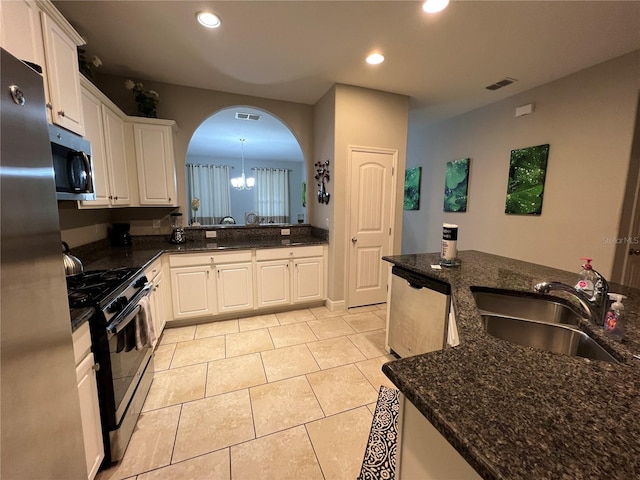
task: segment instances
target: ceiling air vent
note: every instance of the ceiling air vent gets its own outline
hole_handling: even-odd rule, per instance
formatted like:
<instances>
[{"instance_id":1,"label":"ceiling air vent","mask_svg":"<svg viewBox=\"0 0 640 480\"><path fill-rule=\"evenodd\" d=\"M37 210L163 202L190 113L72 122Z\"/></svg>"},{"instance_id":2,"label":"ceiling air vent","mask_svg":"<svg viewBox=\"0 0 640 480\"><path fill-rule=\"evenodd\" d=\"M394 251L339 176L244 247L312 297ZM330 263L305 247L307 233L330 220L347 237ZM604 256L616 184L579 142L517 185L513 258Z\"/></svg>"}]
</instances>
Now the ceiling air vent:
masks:
<instances>
[{"instance_id":1,"label":"ceiling air vent","mask_svg":"<svg viewBox=\"0 0 640 480\"><path fill-rule=\"evenodd\" d=\"M486 87L485 88L492 91L497 90L504 87L509 85L517 81L517 79L509 77L505 77L505 78L493 84Z\"/></svg>"},{"instance_id":2,"label":"ceiling air vent","mask_svg":"<svg viewBox=\"0 0 640 480\"><path fill-rule=\"evenodd\" d=\"M260 115L256 114L237 112L236 111L235 117L236 119L243 120L251 120L256 121L260 119Z\"/></svg>"}]
</instances>

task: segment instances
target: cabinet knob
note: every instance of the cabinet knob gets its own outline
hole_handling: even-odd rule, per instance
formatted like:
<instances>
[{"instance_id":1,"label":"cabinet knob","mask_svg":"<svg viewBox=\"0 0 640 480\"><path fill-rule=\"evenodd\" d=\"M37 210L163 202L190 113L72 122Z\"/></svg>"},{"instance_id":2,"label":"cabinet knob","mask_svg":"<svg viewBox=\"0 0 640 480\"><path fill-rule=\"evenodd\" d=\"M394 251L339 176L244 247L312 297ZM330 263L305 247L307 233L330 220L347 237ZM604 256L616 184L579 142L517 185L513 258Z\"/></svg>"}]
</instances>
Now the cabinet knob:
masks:
<instances>
[{"instance_id":1,"label":"cabinet knob","mask_svg":"<svg viewBox=\"0 0 640 480\"><path fill-rule=\"evenodd\" d=\"M630 249L629 252L630 255L640 255L640 249Z\"/></svg>"},{"instance_id":2,"label":"cabinet knob","mask_svg":"<svg viewBox=\"0 0 640 480\"><path fill-rule=\"evenodd\" d=\"M352 241L353 244L356 244L357 242L357 237L352 237L351 241Z\"/></svg>"},{"instance_id":3,"label":"cabinet knob","mask_svg":"<svg viewBox=\"0 0 640 480\"><path fill-rule=\"evenodd\" d=\"M110 199L108 200L112 200L113 198L114 197L110 195L108 198Z\"/></svg>"},{"instance_id":4,"label":"cabinet knob","mask_svg":"<svg viewBox=\"0 0 640 480\"><path fill-rule=\"evenodd\" d=\"M118 197L116 196L115 195L114 200L118 200Z\"/></svg>"},{"instance_id":5,"label":"cabinet knob","mask_svg":"<svg viewBox=\"0 0 640 480\"><path fill-rule=\"evenodd\" d=\"M66 116L65 115L65 114L64 110L60 110L59 112L58 110L58 115L60 115L62 117Z\"/></svg>"},{"instance_id":6,"label":"cabinet knob","mask_svg":"<svg viewBox=\"0 0 640 480\"><path fill-rule=\"evenodd\" d=\"M100 364L98 363L94 363L96 364L92 365L92 369L96 371L99 371L100 369Z\"/></svg>"},{"instance_id":7,"label":"cabinet knob","mask_svg":"<svg viewBox=\"0 0 640 480\"><path fill-rule=\"evenodd\" d=\"M53 108L51 103L49 102L47 103L46 104L46 108L50 110L52 110L52 108Z\"/></svg>"}]
</instances>

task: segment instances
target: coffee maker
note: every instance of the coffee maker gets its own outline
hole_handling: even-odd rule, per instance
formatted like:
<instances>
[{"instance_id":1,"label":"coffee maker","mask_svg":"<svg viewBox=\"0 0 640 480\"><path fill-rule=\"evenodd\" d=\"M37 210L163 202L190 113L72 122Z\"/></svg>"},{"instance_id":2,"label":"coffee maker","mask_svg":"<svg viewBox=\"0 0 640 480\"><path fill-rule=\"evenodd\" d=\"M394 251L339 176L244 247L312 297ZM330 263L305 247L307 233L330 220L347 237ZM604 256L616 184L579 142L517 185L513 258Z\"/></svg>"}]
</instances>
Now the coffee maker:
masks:
<instances>
[{"instance_id":1,"label":"coffee maker","mask_svg":"<svg viewBox=\"0 0 640 480\"><path fill-rule=\"evenodd\" d=\"M110 242L112 246L132 246L132 238L129 232L130 228L130 223L114 223L109 233Z\"/></svg>"},{"instance_id":2,"label":"coffee maker","mask_svg":"<svg viewBox=\"0 0 640 480\"><path fill-rule=\"evenodd\" d=\"M186 238L184 229L182 225L182 213L176 213L170 213L171 221L171 234L169 242L173 244L182 244L186 242Z\"/></svg>"}]
</instances>

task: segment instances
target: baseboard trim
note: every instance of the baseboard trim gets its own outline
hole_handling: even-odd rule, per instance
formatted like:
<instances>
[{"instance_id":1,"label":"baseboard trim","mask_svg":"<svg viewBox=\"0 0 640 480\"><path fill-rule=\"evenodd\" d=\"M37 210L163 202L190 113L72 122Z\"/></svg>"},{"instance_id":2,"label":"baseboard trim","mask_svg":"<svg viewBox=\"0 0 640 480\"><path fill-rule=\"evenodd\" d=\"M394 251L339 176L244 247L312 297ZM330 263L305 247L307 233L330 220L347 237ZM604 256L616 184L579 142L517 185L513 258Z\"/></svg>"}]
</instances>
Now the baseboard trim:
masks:
<instances>
[{"instance_id":1,"label":"baseboard trim","mask_svg":"<svg viewBox=\"0 0 640 480\"><path fill-rule=\"evenodd\" d=\"M326 307L331 311L341 311L346 310L346 301L343 300L339 301L332 301L331 299L327 299L326 302Z\"/></svg>"}]
</instances>

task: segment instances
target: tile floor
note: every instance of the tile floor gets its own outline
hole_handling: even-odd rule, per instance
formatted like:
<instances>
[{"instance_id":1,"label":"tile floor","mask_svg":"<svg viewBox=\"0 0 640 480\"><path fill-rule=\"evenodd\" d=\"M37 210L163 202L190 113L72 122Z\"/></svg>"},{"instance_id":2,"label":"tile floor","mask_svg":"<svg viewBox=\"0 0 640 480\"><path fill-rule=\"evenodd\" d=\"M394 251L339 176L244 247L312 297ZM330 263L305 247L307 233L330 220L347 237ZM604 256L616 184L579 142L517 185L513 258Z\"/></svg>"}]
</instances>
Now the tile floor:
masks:
<instances>
[{"instance_id":1,"label":"tile floor","mask_svg":"<svg viewBox=\"0 0 640 480\"><path fill-rule=\"evenodd\" d=\"M334 312L321 307L165 330L156 351L154 380L139 420L123 460L115 466L99 473L98 480L190 480L297 479L354 480L359 474L379 387L393 385L381 371L381 365L394 358L384 351L386 304Z\"/></svg>"}]
</instances>

